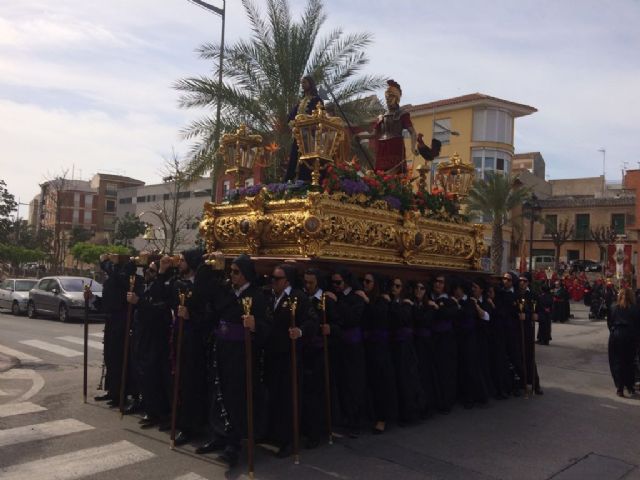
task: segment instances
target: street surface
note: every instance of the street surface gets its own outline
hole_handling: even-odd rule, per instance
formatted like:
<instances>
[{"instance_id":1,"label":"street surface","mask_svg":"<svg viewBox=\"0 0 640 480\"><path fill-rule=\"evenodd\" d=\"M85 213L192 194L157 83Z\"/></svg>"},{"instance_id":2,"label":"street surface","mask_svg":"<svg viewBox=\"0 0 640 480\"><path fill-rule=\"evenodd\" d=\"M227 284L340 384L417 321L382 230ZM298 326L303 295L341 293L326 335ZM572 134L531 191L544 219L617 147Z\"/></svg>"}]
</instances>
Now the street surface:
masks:
<instances>
[{"instance_id":1,"label":"street surface","mask_svg":"<svg viewBox=\"0 0 640 480\"><path fill-rule=\"evenodd\" d=\"M418 425L404 428L393 427L383 436L364 435L355 440L340 438L334 445L301 452L301 465L293 465L292 459L277 460L268 449L257 447L256 478L263 479L465 479L522 479L587 480L640 479L640 400L617 398L609 372L606 351L608 332L604 321L588 321L586 306L571 304L576 318L564 325L553 324L551 346L538 346L536 353L544 395L531 398L513 398L470 410L457 408L449 415L438 415ZM195 456L193 444L170 452L167 433L138 429L138 416L125 416L121 421L118 412L94 401L102 360L102 323L90 325L89 403L82 402L82 324L62 324L52 319L17 317L0 312L0 479L28 480L89 478L98 480L117 479L197 480L245 477L246 466L243 462L231 472L215 461L215 454Z\"/></svg>"}]
</instances>

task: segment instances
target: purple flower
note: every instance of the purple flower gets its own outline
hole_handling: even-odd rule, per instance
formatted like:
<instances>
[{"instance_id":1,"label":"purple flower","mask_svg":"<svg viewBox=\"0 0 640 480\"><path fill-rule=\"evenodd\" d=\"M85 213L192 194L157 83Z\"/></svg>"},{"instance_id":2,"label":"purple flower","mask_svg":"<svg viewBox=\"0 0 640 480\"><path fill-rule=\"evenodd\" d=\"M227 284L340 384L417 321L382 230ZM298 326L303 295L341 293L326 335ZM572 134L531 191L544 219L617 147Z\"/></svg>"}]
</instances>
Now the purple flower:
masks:
<instances>
[{"instance_id":1,"label":"purple flower","mask_svg":"<svg viewBox=\"0 0 640 480\"><path fill-rule=\"evenodd\" d=\"M267 185L267 188L270 193L280 193L284 192L287 187L287 183L272 183Z\"/></svg>"},{"instance_id":2,"label":"purple flower","mask_svg":"<svg viewBox=\"0 0 640 480\"><path fill-rule=\"evenodd\" d=\"M369 193L369 186L365 183L359 180L343 179L340 181L341 185L341 190L349 195L354 195L362 193Z\"/></svg>"},{"instance_id":3,"label":"purple flower","mask_svg":"<svg viewBox=\"0 0 640 480\"><path fill-rule=\"evenodd\" d=\"M258 185L254 185L244 188L244 195L247 196L251 197L257 195L260 191L262 189L262 185L260 184L256 184Z\"/></svg>"},{"instance_id":4,"label":"purple flower","mask_svg":"<svg viewBox=\"0 0 640 480\"><path fill-rule=\"evenodd\" d=\"M394 196L388 195L383 198L383 200L387 202L388 206L393 209L400 210L401 208L401 200Z\"/></svg>"}]
</instances>

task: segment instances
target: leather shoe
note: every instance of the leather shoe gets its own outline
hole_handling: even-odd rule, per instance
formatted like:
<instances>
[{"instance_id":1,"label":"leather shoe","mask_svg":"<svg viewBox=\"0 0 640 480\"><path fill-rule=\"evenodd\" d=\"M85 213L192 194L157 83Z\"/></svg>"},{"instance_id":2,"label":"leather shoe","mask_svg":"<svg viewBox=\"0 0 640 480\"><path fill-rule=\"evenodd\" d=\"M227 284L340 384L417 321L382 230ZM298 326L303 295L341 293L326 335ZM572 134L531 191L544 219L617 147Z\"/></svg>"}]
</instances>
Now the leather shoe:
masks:
<instances>
[{"instance_id":1,"label":"leather shoe","mask_svg":"<svg viewBox=\"0 0 640 480\"><path fill-rule=\"evenodd\" d=\"M226 447L222 453L218 456L218 460L225 463L231 468L237 465L239 456L237 450L233 448Z\"/></svg>"},{"instance_id":2,"label":"leather shoe","mask_svg":"<svg viewBox=\"0 0 640 480\"><path fill-rule=\"evenodd\" d=\"M544 392L539 386L537 387L536 387L534 391L535 395L543 395L544 393Z\"/></svg>"},{"instance_id":3,"label":"leather shoe","mask_svg":"<svg viewBox=\"0 0 640 480\"><path fill-rule=\"evenodd\" d=\"M180 446L184 445L190 441L190 439L188 435L183 431L178 431L175 436L175 438L174 442L175 446Z\"/></svg>"},{"instance_id":4,"label":"leather shoe","mask_svg":"<svg viewBox=\"0 0 640 480\"><path fill-rule=\"evenodd\" d=\"M141 408L140 402L136 401L133 401L132 403L127 406L124 410L123 414L125 415L129 415L137 413Z\"/></svg>"},{"instance_id":5,"label":"leather shoe","mask_svg":"<svg viewBox=\"0 0 640 480\"><path fill-rule=\"evenodd\" d=\"M106 401L111 400L111 395L110 397L109 393L105 393L105 394L97 396L94 397L94 401Z\"/></svg>"},{"instance_id":6,"label":"leather shoe","mask_svg":"<svg viewBox=\"0 0 640 480\"><path fill-rule=\"evenodd\" d=\"M226 443L220 439L214 439L207 442L196 448L195 453L200 454L210 453L215 451L222 450L226 447Z\"/></svg>"}]
</instances>

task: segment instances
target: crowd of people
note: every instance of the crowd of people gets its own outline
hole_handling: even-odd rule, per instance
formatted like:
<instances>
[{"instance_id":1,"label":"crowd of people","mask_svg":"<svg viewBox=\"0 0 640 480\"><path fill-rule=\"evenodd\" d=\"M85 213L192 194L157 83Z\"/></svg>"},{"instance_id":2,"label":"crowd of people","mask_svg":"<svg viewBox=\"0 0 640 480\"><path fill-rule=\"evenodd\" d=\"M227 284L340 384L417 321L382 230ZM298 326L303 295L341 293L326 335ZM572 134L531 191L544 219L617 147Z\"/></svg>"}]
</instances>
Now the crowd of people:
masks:
<instances>
[{"instance_id":1,"label":"crowd of people","mask_svg":"<svg viewBox=\"0 0 640 480\"><path fill-rule=\"evenodd\" d=\"M232 466L238 462L242 439L247 437L247 396L245 332L250 331L254 429L256 441L273 445L279 457L288 457L294 448L294 390L299 400L298 419L305 447L312 449L328 439L332 431L356 438L363 429L380 436L392 425L408 426L438 414L449 414L457 405L467 408L530 393L543 395L535 362L535 322L539 322L538 343L549 344L555 296L547 289L538 295L532 291L530 275L508 272L496 278L433 275L429 278L382 277L373 269L360 277L341 267L326 272L312 268L300 273L288 263L276 266L268 278L257 275L253 260L246 255L236 257L228 270L214 268L200 249L184 251L177 266L168 255L145 267L143 275L136 275L136 264L111 257L102 259L101 266L108 276L104 283L103 302L108 315L104 328L105 394L95 398L117 406L121 387L125 335L131 335L131 350L125 392L129 399L126 414L142 409L141 428L171 429L173 383L179 362L176 446L204 438L195 453L221 452L219 459ZM128 305L134 306L131 332L126 331ZM182 321L184 331L178 346L178 327ZM324 380L327 366L329 374L329 393ZM296 364L292 363L292 347L296 353Z\"/></svg>"}]
</instances>

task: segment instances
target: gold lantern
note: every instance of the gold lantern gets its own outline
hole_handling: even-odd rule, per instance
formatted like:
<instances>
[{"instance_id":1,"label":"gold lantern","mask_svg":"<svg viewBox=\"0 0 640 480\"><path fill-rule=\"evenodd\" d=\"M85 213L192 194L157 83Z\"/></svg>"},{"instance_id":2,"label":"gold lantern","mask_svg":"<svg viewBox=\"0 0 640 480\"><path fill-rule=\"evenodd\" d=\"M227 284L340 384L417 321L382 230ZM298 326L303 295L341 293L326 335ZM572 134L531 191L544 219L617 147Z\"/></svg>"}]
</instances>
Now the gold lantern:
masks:
<instances>
[{"instance_id":1,"label":"gold lantern","mask_svg":"<svg viewBox=\"0 0 640 480\"><path fill-rule=\"evenodd\" d=\"M299 158L299 163L305 165L312 170L312 185L315 189L319 189L320 171L328 165L334 163L334 159L338 152L344 137L345 122L340 118L328 115L320 102L311 115L300 114L295 117L293 129L293 134L298 146Z\"/></svg>"},{"instance_id":2,"label":"gold lantern","mask_svg":"<svg viewBox=\"0 0 640 480\"><path fill-rule=\"evenodd\" d=\"M452 194L458 198L467 196L474 178L475 169L472 165L463 161L456 151L451 159L437 165L435 178L436 186L440 188L446 193Z\"/></svg>"},{"instance_id":3,"label":"gold lantern","mask_svg":"<svg viewBox=\"0 0 640 480\"><path fill-rule=\"evenodd\" d=\"M222 156L226 167L225 174L236 174L236 188L240 188L243 184L244 178L252 173L254 165L259 157L262 155L262 136L255 134L248 134L247 126L242 123L235 133L225 133L222 137L219 152Z\"/></svg>"}]
</instances>

